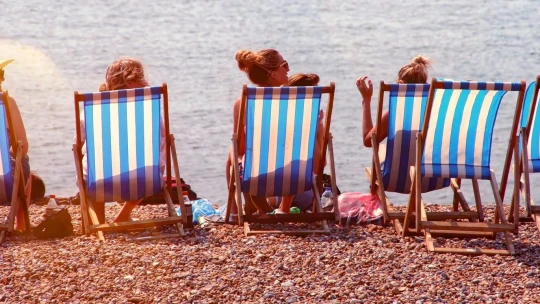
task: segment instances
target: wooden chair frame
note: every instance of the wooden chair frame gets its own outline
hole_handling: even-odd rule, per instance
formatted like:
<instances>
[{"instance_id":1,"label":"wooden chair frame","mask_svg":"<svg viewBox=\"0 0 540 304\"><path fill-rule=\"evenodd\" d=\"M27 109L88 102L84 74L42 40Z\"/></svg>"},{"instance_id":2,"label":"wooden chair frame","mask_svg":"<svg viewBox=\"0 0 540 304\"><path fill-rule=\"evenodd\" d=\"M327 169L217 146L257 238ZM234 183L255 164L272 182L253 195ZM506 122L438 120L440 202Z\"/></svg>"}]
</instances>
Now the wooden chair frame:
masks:
<instances>
[{"instance_id":1,"label":"wooden chair frame","mask_svg":"<svg viewBox=\"0 0 540 304\"><path fill-rule=\"evenodd\" d=\"M22 165L22 141L18 141L16 135L12 121L10 107L8 91L3 91L3 101L5 108L5 112L8 128L8 132L10 144L15 155L15 167L11 169L14 171L14 177L13 188L10 202L12 203L6 221L0 225L0 244L2 244L6 239L8 233L12 233L14 229L15 218L18 208L23 208L24 215L26 223L26 232L30 232L30 225L29 212L28 208L30 204L30 196L32 184L32 175L30 174L28 181L25 182ZM21 201L24 204L20 205Z\"/></svg>"},{"instance_id":2,"label":"wooden chair frame","mask_svg":"<svg viewBox=\"0 0 540 304\"><path fill-rule=\"evenodd\" d=\"M238 123L235 127L235 131L232 136L232 142L233 152L230 156L233 169L229 183L229 193L226 211L225 222L229 223L232 204L235 204L238 211L238 225L243 226L245 235L262 234L266 233L296 235L303 235L315 233L330 233L327 220L334 220L339 221L339 212L337 196L334 197L334 212L324 212L322 208L318 186L322 182L320 178L313 179L313 185L312 189L314 198L312 214L257 214L247 213L242 206L242 190L235 185L240 185L240 181L238 157L239 146L243 139L245 133L238 130L244 130L244 125L246 120L247 96L247 85L243 84L242 101L240 110ZM330 128L335 88L335 84L331 81L330 86L324 86L321 93L329 95L325 118L325 125L323 146L321 159L321 163L317 177L322 177L324 170L324 164L327 148L331 174L331 184L333 193L337 193L335 167L331 133ZM249 223L272 224L276 224L281 222L322 222L322 229L318 230L252 230ZM245 204L251 204L247 200Z\"/></svg>"},{"instance_id":3,"label":"wooden chair frame","mask_svg":"<svg viewBox=\"0 0 540 304\"><path fill-rule=\"evenodd\" d=\"M81 201L80 206L81 207L82 229L83 234L97 233L99 239L103 241L105 240L103 232L110 231L123 231L133 229L142 229L167 225L173 225L179 233L136 238L136 240L161 239L171 237L177 237L185 235L182 223L187 224L187 211L183 200L180 182L180 173L175 144L175 137L170 133L169 124L168 99L167 84L164 82L160 88L160 92L163 96L162 102L164 111L163 115L166 138L166 180L163 187L163 197L168 209L168 217L158 219L138 220L138 221L114 223L100 223L92 201L87 196L86 183L83 178L82 159L83 157L80 122L80 104L83 100L83 94L79 94L76 90L74 93L75 109L76 131L76 142L73 146L73 151L77 175L79 183L79 189ZM171 195L172 186L171 171L173 169L178 181L176 184L178 199L182 215L178 216L174 207ZM171 168L171 159L173 168Z\"/></svg>"},{"instance_id":4,"label":"wooden chair frame","mask_svg":"<svg viewBox=\"0 0 540 304\"><path fill-rule=\"evenodd\" d=\"M512 237L511 233L514 232L515 226L507 222L500 193L494 171L492 170L489 178L496 205L494 223L481 223L451 222L436 220L430 220L427 215L425 205L422 199L420 190L421 184L421 176L420 169L425 140L428 129L434 95L435 90L444 88L443 83L438 81L434 78L432 82L428 99L422 130L417 136L417 146L416 163L414 167L411 167L410 173L413 180L413 184L404 222L405 230L407 230L412 219L414 217L415 228L415 232L424 234L425 241L428 251L442 253L454 253L470 255L480 255L484 254L489 255L515 255L515 250L512 241ZM477 237L481 234L487 234L486 237L495 237L496 233L503 232L507 249L460 248L455 248L435 247L433 243L433 234L436 233L446 237L445 233L449 231L460 234L464 237ZM521 87L519 93L514 116L513 125L510 136L510 143L514 140L522 107L525 88L525 82L521 80ZM517 204L511 212L517 222ZM516 162L518 159L517 154L514 154ZM475 197L480 197L475 192Z\"/></svg>"},{"instance_id":5,"label":"wooden chair frame","mask_svg":"<svg viewBox=\"0 0 540 304\"><path fill-rule=\"evenodd\" d=\"M370 185L371 193L377 195L381 202L383 213L384 224L392 223L397 233L403 236L420 234L420 232L405 229L402 223L406 217L406 212L398 212L393 209L392 204L388 198L384 187L381 187L383 178L381 168L381 164L379 156L379 143L377 139L381 137L383 130L377 126L381 125L384 103L384 93L390 91L392 85L381 81L380 86L376 122L376 132L371 134L371 138L373 158L372 167L365 167L365 173ZM476 212L471 210L467 201L461 192L460 187L461 182L457 179L451 179L450 187L454 193L453 208L453 212L427 212L426 216L431 220L462 219L467 219L471 221L483 221L483 215L481 204L479 190L477 181L473 179L473 187L475 195L477 208ZM439 233L460 238L461 234L448 231ZM460 206L463 211L458 211Z\"/></svg>"},{"instance_id":6,"label":"wooden chair frame","mask_svg":"<svg viewBox=\"0 0 540 304\"><path fill-rule=\"evenodd\" d=\"M519 222L534 222L540 231L540 206L536 205L532 198L530 186L530 173L528 165L528 153L527 149L533 120L536 115L540 115L535 111L538 101L538 96L540 88L540 75L538 75L535 82L533 97L527 121L526 127L520 129L520 136L515 136L514 153L519 153L518 145L521 145L521 154L518 161L514 160L514 185L511 203L511 208L519 210L519 205L520 199L519 192L523 196L525 203L526 215L521 217L518 215L518 220L516 221L514 216L509 216L508 221L515 223L515 233L518 233ZM504 198L506 182L504 175L501 184L501 196ZM505 170L509 171L510 163L505 163ZM507 154L507 158L512 155L510 148ZM517 208L513 207L517 204Z\"/></svg>"}]
</instances>

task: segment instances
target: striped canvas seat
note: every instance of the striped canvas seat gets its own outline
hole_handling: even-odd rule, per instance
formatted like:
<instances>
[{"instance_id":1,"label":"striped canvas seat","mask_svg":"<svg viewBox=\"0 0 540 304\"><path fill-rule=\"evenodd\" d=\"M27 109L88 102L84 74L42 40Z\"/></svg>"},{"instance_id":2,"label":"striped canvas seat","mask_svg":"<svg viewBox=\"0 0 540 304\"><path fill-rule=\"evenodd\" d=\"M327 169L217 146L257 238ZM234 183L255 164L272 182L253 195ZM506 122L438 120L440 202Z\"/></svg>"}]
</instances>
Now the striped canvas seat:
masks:
<instances>
[{"instance_id":1,"label":"striped canvas seat","mask_svg":"<svg viewBox=\"0 0 540 304\"><path fill-rule=\"evenodd\" d=\"M523 112L520 124L521 128L526 128L530 113L532 110L533 116L529 118L532 119L527 143L528 169L530 173L540 172L540 120L538 117L539 114L538 109L538 101L540 98L540 93L537 97L537 101L534 109L530 109L533 103L534 93L536 85L536 82L531 82L527 88L524 100Z\"/></svg>"},{"instance_id":2,"label":"striped canvas seat","mask_svg":"<svg viewBox=\"0 0 540 304\"><path fill-rule=\"evenodd\" d=\"M0 202L10 202L12 194L14 180L13 179L13 174L10 155L10 144L8 132L8 123L6 113L6 108L4 104L4 97L2 92L0 92Z\"/></svg>"},{"instance_id":3,"label":"striped canvas seat","mask_svg":"<svg viewBox=\"0 0 540 304\"><path fill-rule=\"evenodd\" d=\"M384 187L385 191L401 193L406 194L410 193L411 185L411 181L409 171L410 166L414 166L416 146L416 135L420 130L423 123L426 104L430 86L429 84L390 84L389 99L388 135L384 159L381 159L381 167ZM422 182L422 192L427 192L449 186L449 179L424 178Z\"/></svg>"},{"instance_id":4,"label":"striped canvas seat","mask_svg":"<svg viewBox=\"0 0 540 304\"><path fill-rule=\"evenodd\" d=\"M161 103L160 87L147 87L145 88L83 94L83 103L85 126L87 171L88 169L87 186L88 195L98 201L131 201L143 198L159 193L162 188L162 175L160 169L160 135Z\"/></svg>"},{"instance_id":5,"label":"striped canvas seat","mask_svg":"<svg viewBox=\"0 0 540 304\"><path fill-rule=\"evenodd\" d=\"M443 81L441 87L435 90L429 123L424 145L424 152L422 156L421 167L422 176L433 177L480 179L490 179L490 158L493 129L501 100L507 91L520 91L521 83L484 82L465 82Z\"/></svg>"},{"instance_id":6,"label":"striped canvas seat","mask_svg":"<svg viewBox=\"0 0 540 304\"><path fill-rule=\"evenodd\" d=\"M286 87L272 88L258 87L247 89L246 128L246 147L244 172L241 183L242 192L247 192L254 196L266 197L275 196L289 196L312 189L313 173L313 161L318 119L322 92L322 87Z\"/></svg>"},{"instance_id":7,"label":"striped canvas seat","mask_svg":"<svg viewBox=\"0 0 540 304\"><path fill-rule=\"evenodd\" d=\"M503 96L509 91L519 91L510 136L511 140L515 139L525 88L524 82L517 83L507 82L478 82L454 81L443 79L433 79L426 108L425 120L416 144L420 150L416 157L416 164L411 171L414 175L413 185L415 192L410 197L404 221L404 235L419 233L423 234L428 251L432 252L474 255L486 254L493 255L514 255L515 250L512 240L512 233L516 231L514 224L507 223L505 211L494 170L490 168L491 145L496 118ZM424 177L451 178L451 183L454 194L452 200L452 211L433 212L429 213L423 200L419 182ZM503 233L506 248L472 248L437 246L434 242L434 237L495 237L498 232ZM484 221L483 207L478 180L488 180L495 200L495 215L492 221ZM476 206L476 211L471 210L461 187L461 182L467 179L471 180ZM518 209L514 206L511 212L517 222ZM415 229L410 228L413 216Z\"/></svg>"}]
</instances>

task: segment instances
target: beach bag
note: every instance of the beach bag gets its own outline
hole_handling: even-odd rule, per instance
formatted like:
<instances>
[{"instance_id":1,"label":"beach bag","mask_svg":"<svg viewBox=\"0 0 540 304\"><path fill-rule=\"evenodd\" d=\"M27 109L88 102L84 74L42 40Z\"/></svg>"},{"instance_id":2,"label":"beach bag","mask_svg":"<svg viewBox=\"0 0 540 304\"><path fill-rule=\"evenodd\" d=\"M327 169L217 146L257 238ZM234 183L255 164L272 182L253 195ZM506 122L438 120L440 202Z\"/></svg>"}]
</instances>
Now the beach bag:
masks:
<instances>
[{"instance_id":1,"label":"beach bag","mask_svg":"<svg viewBox=\"0 0 540 304\"><path fill-rule=\"evenodd\" d=\"M33 233L34 236L39 239L58 238L69 236L73 234L73 226L71 221L72 219L66 207L62 209L50 215L46 215L44 220L36 227L34 228Z\"/></svg>"},{"instance_id":2,"label":"beach bag","mask_svg":"<svg viewBox=\"0 0 540 304\"><path fill-rule=\"evenodd\" d=\"M347 192L342 194L338 197L340 220L342 226L347 227L350 225L375 224L382 224L383 212L381 206L381 202L377 196L369 193L365 194L356 192Z\"/></svg>"}]
</instances>

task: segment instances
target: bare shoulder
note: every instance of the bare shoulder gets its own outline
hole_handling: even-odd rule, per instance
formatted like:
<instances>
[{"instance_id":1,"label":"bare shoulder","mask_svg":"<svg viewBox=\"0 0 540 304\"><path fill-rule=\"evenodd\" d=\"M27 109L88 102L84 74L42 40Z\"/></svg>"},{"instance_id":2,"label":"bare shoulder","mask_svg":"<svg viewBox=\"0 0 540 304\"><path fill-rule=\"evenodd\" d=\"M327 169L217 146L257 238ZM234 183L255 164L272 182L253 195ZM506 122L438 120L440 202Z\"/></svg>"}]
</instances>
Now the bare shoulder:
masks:
<instances>
[{"instance_id":1,"label":"bare shoulder","mask_svg":"<svg viewBox=\"0 0 540 304\"><path fill-rule=\"evenodd\" d=\"M238 97L234 102L234 107L239 107L241 104L241 97Z\"/></svg>"},{"instance_id":2,"label":"bare shoulder","mask_svg":"<svg viewBox=\"0 0 540 304\"><path fill-rule=\"evenodd\" d=\"M234 106L233 106L235 113L240 109L241 105L241 97L237 98L234 102Z\"/></svg>"},{"instance_id":3,"label":"bare shoulder","mask_svg":"<svg viewBox=\"0 0 540 304\"><path fill-rule=\"evenodd\" d=\"M18 113L18 106L15 99L13 97L9 96L8 100L9 104L11 110L10 111L16 110Z\"/></svg>"}]
</instances>

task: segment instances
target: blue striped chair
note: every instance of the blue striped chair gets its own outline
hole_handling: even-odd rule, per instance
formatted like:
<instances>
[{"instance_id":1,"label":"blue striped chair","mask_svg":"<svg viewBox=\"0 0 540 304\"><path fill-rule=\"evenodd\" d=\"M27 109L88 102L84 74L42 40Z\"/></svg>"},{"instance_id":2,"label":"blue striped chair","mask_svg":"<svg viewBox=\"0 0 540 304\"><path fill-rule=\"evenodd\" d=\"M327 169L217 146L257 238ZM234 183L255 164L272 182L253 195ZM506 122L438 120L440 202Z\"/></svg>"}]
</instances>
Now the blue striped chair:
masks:
<instances>
[{"instance_id":1,"label":"blue striped chair","mask_svg":"<svg viewBox=\"0 0 540 304\"><path fill-rule=\"evenodd\" d=\"M381 201L386 223L392 221L398 234L403 234L404 230L401 222L405 216L405 212L395 212L385 192L409 194L411 190L411 181L409 169L414 164L416 153L416 135L420 130L422 125L430 87L430 84L387 84L381 81L380 85L379 100L376 125L380 126L382 121L385 93L388 92L388 124L386 146L381 145L376 138L380 138L380 134L372 133L373 168L365 168L366 174L370 183L372 192L377 195ZM424 193L444 188L450 186L450 178L422 178L422 192ZM464 208L463 212L457 212L457 206L452 218L460 218L477 219L481 218L481 213L471 212L465 199L459 192L455 190L455 199ZM428 213L431 219L435 214ZM376 132L383 132L379 127ZM382 183L383 187L379 187Z\"/></svg>"},{"instance_id":2,"label":"blue striped chair","mask_svg":"<svg viewBox=\"0 0 540 304\"><path fill-rule=\"evenodd\" d=\"M243 174L239 173L238 152L238 145L244 132L237 132L244 128L237 125L233 137L234 155L232 161L234 169L234 180L230 184L228 210L236 202L238 210L242 210L242 193L257 197L291 196L306 191L314 191L314 209L312 214L251 214L239 212L239 225L244 223L245 235L266 232L276 233L299 234L329 231L326 220L336 219L338 213L337 199L334 206L335 212L323 212L313 170L313 163L321 98L324 93L330 94L326 115L324 152L327 145L331 147L331 135L329 131L331 118L334 89L334 84L327 87L265 87L249 88L244 84L239 122L245 121L246 129L245 135L246 149L243 164ZM248 223L306 222L321 221L323 225L323 230L265 231L252 231ZM334 177L333 155L330 147L329 152L332 175ZM334 194L336 190L334 180L333 184Z\"/></svg>"},{"instance_id":3,"label":"blue striped chair","mask_svg":"<svg viewBox=\"0 0 540 304\"><path fill-rule=\"evenodd\" d=\"M417 137L417 152L415 166L411 168L414 189L411 194L403 226L408 229L413 211L415 215L416 232L423 231L429 252L449 252L474 255L483 254L492 254L511 255L515 254L511 234L514 230L514 225L507 223L500 194L494 172L490 165L491 148L494 125L502 98L509 91L520 91L515 112L513 128L511 137L516 134L522 102L525 83L474 82L439 80L433 79L422 128ZM489 180L492 188L496 205L494 223L433 221L429 221L422 199L421 180L426 177L461 179L471 179L474 183L478 180ZM470 236L474 237L481 233L492 233L503 232L507 249L450 248L434 247L432 233L444 233L449 231L454 231L464 237ZM480 195L475 195L478 208L483 207L478 203Z\"/></svg>"},{"instance_id":4,"label":"blue striped chair","mask_svg":"<svg viewBox=\"0 0 540 304\"><path fill-rule=\"evenodd\" d=\"M78 178L79 189L81 196L81 210L84 224L83 233L97 232L99 238L103 240L103 231L125 230L174 224L178 230L180 235L184 234L181 222L187 223L186 210L183 202L181 189L177 188L178 201L182 210L182 217L176 215L171 196L171 160L172 158L176 177L180 178L173 135L169 134L168 103L166 83L161 86L94 93L75 94L75 102L77 134L77 141L73 147ZM134 201L158 194L162 194L168 207L168 217L164 218L121 223L100 223L93 206L93 202ZM165 167L168 182L164 183L160 167L160 147L163 136L167 155ZM81 121L79 116L81 103L85 121ZM83 161L86 163L87 175L83 169Z\"/></svg>"},{"instance_id":5,"label":"blue striped chair","mask_svg":"<svg viewBox=\"0 0 540 304\"><path fill-rule=\"evenodd\" d=\"M530 181L530 174L540 172L540 122L538 109L540 84L540 74L536 80L529 85L526 91L524 100L523 111L520 122L520 134L517 140L515 152L519 155L520 159L514 162L515 180L514 191L511 206L514 206L515 202L519 207L519 192L521 192L525 201L526 215L518 220L523 222L534 221L540 230L540 206L535 205L531 196Z\"/></svg>"},{"instance_id":6,"label":"blue striped chair","mask_svg":"<svg viewBox=\"0 0 540 304\"><path fill-rule=\"evenodd\" d=\"M19 207L22 207L24 211L28 230L30 228L30 224L28 213L29 195L25 192L26 186L22 169L22 142L16 139L14 128L11 121L11 117L9 107L9 98L7 90L0 92L0 202L10 202L10 209L5 223L0 224L0 243L4 243L7 233L12 232L14 228L15 218L16 213ZM12 152L15 154L15 167L12 166L10 154L10 147L14 147Z\"/></svg>"}]
</instances>

